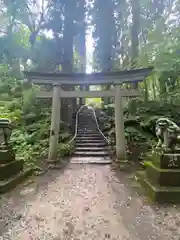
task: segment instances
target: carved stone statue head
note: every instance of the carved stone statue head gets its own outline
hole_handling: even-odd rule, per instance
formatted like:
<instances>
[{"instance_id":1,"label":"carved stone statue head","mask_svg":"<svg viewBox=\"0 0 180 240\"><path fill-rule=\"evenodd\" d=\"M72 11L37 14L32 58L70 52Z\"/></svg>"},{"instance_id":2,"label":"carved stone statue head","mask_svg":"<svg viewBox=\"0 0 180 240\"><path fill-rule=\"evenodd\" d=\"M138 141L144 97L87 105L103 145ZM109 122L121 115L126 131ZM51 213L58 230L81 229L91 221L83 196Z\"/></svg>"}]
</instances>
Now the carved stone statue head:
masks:
<instances>
[{"instance_id":1,"label":"carved stone statue head","mask_svg":"<svg viewBox=\"0 0 180 240\"><path fill-rule=\"evenodd\" d=\"M158 147L164 144L165 144L166 147L172 150L175 150L176 146L179 142L180 136L180 129L178 125L169 119L167 118L159 118L156 122L156 135L159 139L157 147L158 145Z\"/></svg>"}]
</instances>

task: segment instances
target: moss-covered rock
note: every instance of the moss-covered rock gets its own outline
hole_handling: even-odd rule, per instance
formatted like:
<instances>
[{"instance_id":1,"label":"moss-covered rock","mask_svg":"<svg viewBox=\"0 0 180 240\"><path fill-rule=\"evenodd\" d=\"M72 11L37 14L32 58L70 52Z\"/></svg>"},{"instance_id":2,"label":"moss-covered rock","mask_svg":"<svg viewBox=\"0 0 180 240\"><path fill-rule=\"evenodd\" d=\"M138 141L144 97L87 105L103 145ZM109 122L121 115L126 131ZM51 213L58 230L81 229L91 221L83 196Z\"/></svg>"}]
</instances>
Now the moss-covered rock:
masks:
<instances>
[{"instance_id":1,"label":"moss-covered rock","mask_svg":"<svg viewBox=\"0 0 180 240\"><path fill-rule=\"evenodd\" d=\"M24 161L22 160L15 160L17 161L13 161L9 163L2 165L0 165L0 181L4 180L5 179L9 178L14 175L19 173L23 168Z\"/></svg>"},{"instance_id":2,"label":"moss-covered rock","mask_svg":"<svg viewBox=\"0 0 180 240\"><path fill-rule=\"evenodd\" d=\"M152 200L160 202L180 202L180 155L178 154L169 154L165 153L159 154L161 153L154 152L153 154L149 156L148 160L151 160L144 163L145 167L145 171L141 171L136 174L137 178L145 192Z\"/></svg>"},{"instance_id":3,"label":"moss-covered rock","mask_svg":"<svg viewBox=\"0 0 180 240\"><path fill-rule=\"evenodd\" d=\"M5 164L11 162L15 160L15 154L13 150L8 150L10 149L6 150L8 149L0 149L0 165L3 164Z\"/></svg>"},{"instance_id":4,"label":"moss-covered rock","mask_svg":"<svg viewBox=\"0 0 180 240\"><path fill-rule=\"evenodd\" d=\"M155 166L160 168L163 169L180 169L180 154L170 154L166 153L168 154L154 154L150 157L149 158Z\"/></svg>"},{"instance_id":5,"label":"moss-covered rock","mask_svg":"<svg viewBox=\"0 0 180 240\"><path fill-rule=\"evenodd\" d=\"M34 170L32 169L27 169L25 170L20 172L16 175L14 175L10 178L3 181L0 181L0 194L4 193L14 188L19 184L25 180L26 179L33 174Z\"/></svg>"},{"instance_id":6,"label":"moss-covered rock","mask_svg":"<svg viewBox=\"0 0 180 240\"><path fill-rule=\"evenodd\" d=\"M145 193L152 201L162 203L166 202L171 203L179 203L180 201L180 187L173 187L171 186L167 187L163 187L156 184L152 184L147 177L145 172L143 171L138 171L136 175L137 178L139 183L140 183Z\"/></svg>"},{"instance_id":7,"label":"moss-covered rock","mask_svg":"<svg viewBox=\"0 0 180 240\"><path fill-rule=\"evenodd\" d=\"M158 184L161 186L180 186L180 169L161 169L156 166L151 162L146 162L146 173L147 177L151 183Z\"/></svg>"}]
</instances>

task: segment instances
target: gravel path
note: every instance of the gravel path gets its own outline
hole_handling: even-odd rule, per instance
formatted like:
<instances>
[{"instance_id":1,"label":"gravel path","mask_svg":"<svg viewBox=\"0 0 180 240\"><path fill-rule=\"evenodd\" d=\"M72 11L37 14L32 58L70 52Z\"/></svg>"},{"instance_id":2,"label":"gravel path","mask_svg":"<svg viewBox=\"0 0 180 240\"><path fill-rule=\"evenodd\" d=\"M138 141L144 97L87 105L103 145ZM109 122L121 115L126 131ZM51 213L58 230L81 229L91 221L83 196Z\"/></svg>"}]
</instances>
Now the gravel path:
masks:
<instances>
[{"instance_id":1,"label":"gravel path","mask_svg":"<svg viewBox=\"0 0 180 240\"><path fill-rule=\"evenodd\" d=\"M176 208L172 207L160 208L152 207L145 202L143 198L138 196L130 186L130 182L127 178L126 174L120 173L120 177L112 170L110 165L83 165L69 164L67 168L63 170L52 170L43 176L35 177L34 182L22 187L22 186L3 196L0 201L0 239L5 240L99 240L108 239L115 240L119 239L124 240L146 240L150 239L163 240L171 240L169 239L179 240L180 230L178 231L180 224L180 213Z\"/></svg>"}]
</instances>

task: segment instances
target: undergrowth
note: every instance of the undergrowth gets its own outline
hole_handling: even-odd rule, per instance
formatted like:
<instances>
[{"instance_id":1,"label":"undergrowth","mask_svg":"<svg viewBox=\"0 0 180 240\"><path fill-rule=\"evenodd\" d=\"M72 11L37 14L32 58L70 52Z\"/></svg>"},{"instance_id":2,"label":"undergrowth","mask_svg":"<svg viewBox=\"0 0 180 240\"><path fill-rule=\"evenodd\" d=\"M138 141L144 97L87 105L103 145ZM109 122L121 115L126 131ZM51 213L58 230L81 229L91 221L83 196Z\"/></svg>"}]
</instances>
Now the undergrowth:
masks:
<instances>
[{"instance_id":1,"label":"undergrowth","mask_svg":"<svg viewBox=\"0 0 180 240\"><path fill-rule=\"evenodd\" d=\"M10 143L15 151L16 155L16 158L22 158L25 162L25 166L30 167L36 166L41 158L46 158L48 153L49 139L50 120L51 114L51 102L48 100L41 101L36 99L36 95L37 87L33 86L15 79L11 79L9 76L4 76L5 81L1 81L0 88L0 118L9 118L12 122L12 128L13 128L10 140ZM73 145L68 143L72 136L69 125L63 122L60 123L59 146L59 158L61 158L69 155L72 153Z\"/></svg>"},{"instance_id":2,"label":"undergrowth","mask_svg":"<svg viewBox=\"0 0 180 240\"><path fill-rule=\"evenodd\" d=\"M166 117L170 119L179 125L180 123L179 118L180 120L180 104L179 106L180 99L180 95L175 94L171 94L171 98L169 97L161 100L144 102L144 100L138 99L131 99L124 109L124 118L125 134L127 146L127 153L131 160L143 160L146 153L151 152L156 144L157 140L155 133L155 124L157 119L161 117ZM111 104L105 106L106 117L102 117L100 121L104 123L103 130L106 135L109 139L112 144L115 145L115 129L114 106Z\"/></svg>"}]
</instances>

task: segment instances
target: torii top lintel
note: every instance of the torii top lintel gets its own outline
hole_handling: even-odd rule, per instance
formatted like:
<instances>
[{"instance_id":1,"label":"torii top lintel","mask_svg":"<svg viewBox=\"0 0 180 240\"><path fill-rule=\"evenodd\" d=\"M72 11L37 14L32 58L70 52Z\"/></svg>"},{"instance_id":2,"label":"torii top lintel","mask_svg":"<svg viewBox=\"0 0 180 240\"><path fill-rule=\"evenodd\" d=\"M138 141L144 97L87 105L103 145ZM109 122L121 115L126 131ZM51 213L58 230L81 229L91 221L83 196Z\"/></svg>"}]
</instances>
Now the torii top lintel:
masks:
<instances>
[{"instance_id":1,"label":"torii top lintel","mask_svg":"<svg viewBox=\"0 0 180 240\"><path fill-rule=\"evenodd\" d=\"M152 72L153 68L149 67L150 68L145 68L129 70L120 71L112 72L98 72L89 74L83 73L61 73L63 72L49 73L33 72L23 71L24 75L28 80L29 81L39 85L59 85L63 84L78 85L82 85L86 84L90 85L111 84L115 84L138 82L142 81Z\"/></svg>"}]
</instances>

